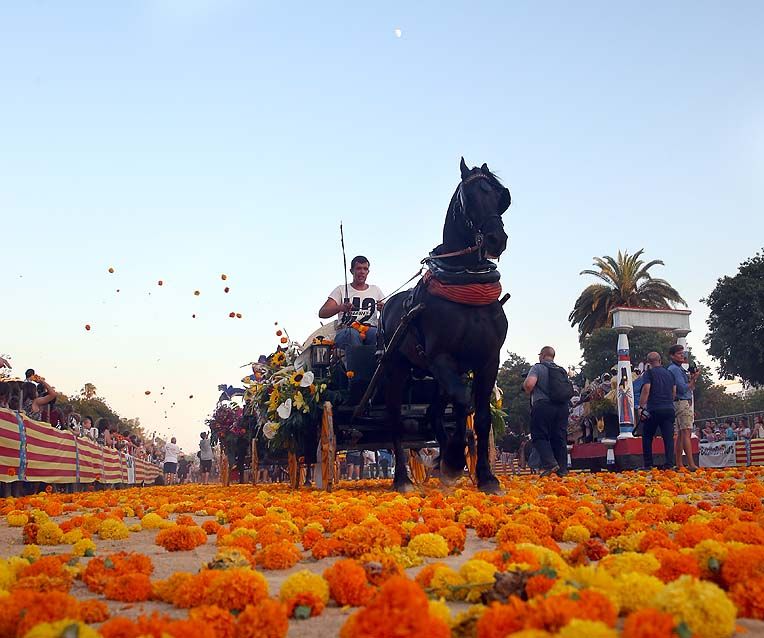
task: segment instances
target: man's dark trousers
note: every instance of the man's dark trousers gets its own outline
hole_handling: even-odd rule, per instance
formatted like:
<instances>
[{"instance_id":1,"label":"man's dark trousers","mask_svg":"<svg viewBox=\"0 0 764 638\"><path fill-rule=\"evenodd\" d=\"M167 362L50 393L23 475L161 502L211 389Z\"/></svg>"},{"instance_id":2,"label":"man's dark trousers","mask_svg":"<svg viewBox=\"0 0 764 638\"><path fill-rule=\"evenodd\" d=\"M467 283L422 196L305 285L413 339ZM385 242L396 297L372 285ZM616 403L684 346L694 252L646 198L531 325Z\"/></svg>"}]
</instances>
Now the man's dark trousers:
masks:
<instances>
[{"instance_id":1,"label":"man's dark trousers","mask_svg":"<svg viewBox=\"0 0 764 638\"><path fill-rule=\"evenodd\" d=\"M674 426L675 414L673 408L669 409L655 409L650 411L650 418L643 422L642 444L643 448L643 460L645 468L649 468L653 467L653 457L652 448L653 440L657 431L659 430L663 439L665 460L665 465L671 467L674 463Z\"/></svg>"},{"instance_id":2,"label":"man's dark trousers","mask_svg":"<svg viewBox=\"0 0 764 638\"><path fill-rule=\"evenodd\" d=\"M531 436L533 444L540 455L542 468L551 468L558 464L561 473L567 472L567 440L568 406L564 404L555 404L542 400L534 403L531 409Z\"/></svg>"}]
</instances>

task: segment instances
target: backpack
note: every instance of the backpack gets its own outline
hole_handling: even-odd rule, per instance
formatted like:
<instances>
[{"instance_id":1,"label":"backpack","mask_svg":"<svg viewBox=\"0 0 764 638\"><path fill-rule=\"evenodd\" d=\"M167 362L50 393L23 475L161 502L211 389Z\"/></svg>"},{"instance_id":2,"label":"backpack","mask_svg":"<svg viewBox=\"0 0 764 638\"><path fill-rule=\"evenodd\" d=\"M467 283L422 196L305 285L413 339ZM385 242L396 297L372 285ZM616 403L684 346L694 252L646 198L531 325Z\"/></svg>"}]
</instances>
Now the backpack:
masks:
<instances>
[{"instance_id":1,"label":"backpack","mask_svg":"<svg viewBox=\"0 0 764 638\"><path fill-rule=\"evenodd\" d=\"M548 371L548 378L547 387L543 389L553 404L564 405L568 403L574 394L573 386L565 369L553 363L544 361L543 363Z\"/></svg>"}]
</instances>

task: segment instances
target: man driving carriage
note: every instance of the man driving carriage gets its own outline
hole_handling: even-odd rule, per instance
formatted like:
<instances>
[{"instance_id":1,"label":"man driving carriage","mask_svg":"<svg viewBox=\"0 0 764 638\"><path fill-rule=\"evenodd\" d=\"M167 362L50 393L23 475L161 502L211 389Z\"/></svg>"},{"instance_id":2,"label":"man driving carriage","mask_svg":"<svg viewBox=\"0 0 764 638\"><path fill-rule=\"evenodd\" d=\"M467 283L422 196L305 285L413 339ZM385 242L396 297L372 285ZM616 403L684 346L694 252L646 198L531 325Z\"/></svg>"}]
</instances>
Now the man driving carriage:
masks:
<instances>
[{"instance_id":1,"label":"man driving carriage","mask_svg":"<svg viewBox=\"0 0 764 638\"><path fill-rule=\"evenodd\" d=\"M377 347L377 328L379 311L383 306L383 293L379 287L366 282L369 271L369 260L364 256L360 255L352 258L350 271L354 277L349 285L340 285L335 288L318 312L319 317L325 319L338 315L338 330L335 336L335 344L340 350L350 346L365 345Z\"/></svg>"}]
</instances>

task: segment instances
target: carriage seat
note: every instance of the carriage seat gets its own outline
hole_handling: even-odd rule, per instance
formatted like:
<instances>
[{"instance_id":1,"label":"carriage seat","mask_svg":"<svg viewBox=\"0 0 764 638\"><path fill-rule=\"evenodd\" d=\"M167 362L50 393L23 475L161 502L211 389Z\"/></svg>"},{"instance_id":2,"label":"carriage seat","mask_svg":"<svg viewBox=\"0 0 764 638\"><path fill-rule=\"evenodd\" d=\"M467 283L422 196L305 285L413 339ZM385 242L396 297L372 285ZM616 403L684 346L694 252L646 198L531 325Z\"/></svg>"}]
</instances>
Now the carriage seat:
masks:
<instances>
[{"instance_id":1,"label":"carriage seat","mask_svg":"<svg viewBox=\"0 0 764 638\"><path fill-rule=\"evenodd\" d=\"M450 263L448 259L439 259L434 255L426 260L426 264L432 276L443 284L452 285L486 284L495 283L500 280L500 274L495 263L486 260L474 266L467 268Z\"/></svg>"}]
</instances>

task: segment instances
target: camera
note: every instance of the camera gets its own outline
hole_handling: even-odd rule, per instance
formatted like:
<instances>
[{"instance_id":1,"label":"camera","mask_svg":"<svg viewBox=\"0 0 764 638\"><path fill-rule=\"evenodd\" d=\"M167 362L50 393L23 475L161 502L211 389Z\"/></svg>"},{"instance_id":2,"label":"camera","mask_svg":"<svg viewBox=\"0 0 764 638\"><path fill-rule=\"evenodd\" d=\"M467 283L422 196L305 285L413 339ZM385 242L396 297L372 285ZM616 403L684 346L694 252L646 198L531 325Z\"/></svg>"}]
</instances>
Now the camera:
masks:
<instances>
[{"instance_id":1,"label":"camera","mask_svg":"<svg viewBox=\"0 0 764 638\"><path fill-rule=\"evenodd\" d=\"M648 411L649 410L642 408L640 414L640 420L645 421L649 419L650 419L651 415Z\"/></svg>"},{"instance_id":2,"label":"camera","mask_svg":"<svg viewBox=\"0 0 764 638\"><path fill-rule=\"evenodd\" d=\"M695 363L694 361L689 363L688 370L690 374L694 374L698 371L698 367L696 361Z\"/></svg>"}]
</instances>

